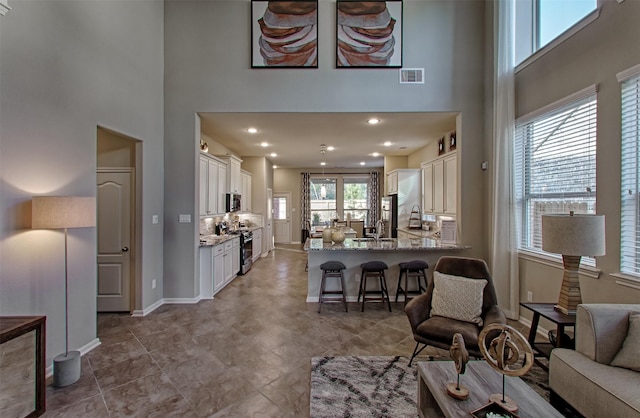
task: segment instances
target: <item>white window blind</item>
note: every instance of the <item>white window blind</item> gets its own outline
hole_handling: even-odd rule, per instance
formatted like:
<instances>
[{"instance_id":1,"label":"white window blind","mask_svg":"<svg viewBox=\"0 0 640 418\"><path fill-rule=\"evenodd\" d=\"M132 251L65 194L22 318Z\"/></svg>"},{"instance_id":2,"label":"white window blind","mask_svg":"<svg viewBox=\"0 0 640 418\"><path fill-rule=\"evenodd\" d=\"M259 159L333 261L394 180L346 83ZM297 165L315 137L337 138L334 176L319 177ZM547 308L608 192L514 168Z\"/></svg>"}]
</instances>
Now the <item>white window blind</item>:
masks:
<instances>
[{"instance_id":1,"label":"white window blind","mask_svg":"<svg viewBox=\"0 0 640 418\"><path fill-rule=\"evenodd\" d=\"M556 213L595 213L596 196L595 192L596 178L596 112L597 102L595 86L561 102L550 106L516 121L515 153L514 158L516 201L519 219L519 249L542 252L541 218L543 214ZM585 264L593 264L595 260L584 257Z\"/></svg>"},{"instance_id":2,"label":"white window blind","mask_svg":"<svg viewBox=\"0 0 640 418\"><path fill-rule=\"evenodd\" d=\"M640 139L640 65L634 73L622 79L621 110L622 121L621 130L622 137L621 156L621 183L622 187L621 200L621 272L640 276L640 204L639 195L640 189L639 185L640 171L639 163L640 155L639 145Z\"/></svg>"}]
</instances>

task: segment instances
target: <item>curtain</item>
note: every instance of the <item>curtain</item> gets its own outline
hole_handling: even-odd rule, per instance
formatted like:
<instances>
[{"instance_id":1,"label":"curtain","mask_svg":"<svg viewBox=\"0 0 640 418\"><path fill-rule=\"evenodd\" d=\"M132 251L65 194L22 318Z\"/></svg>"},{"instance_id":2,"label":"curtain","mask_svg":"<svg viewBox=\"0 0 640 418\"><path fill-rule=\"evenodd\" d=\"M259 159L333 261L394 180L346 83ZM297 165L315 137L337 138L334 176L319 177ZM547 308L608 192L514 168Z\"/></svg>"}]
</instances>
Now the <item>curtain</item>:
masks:
<instances>
[{"instance_id":1,"label":"curtain","mask_svg":"<svg viewBox=\"0 0 640 418\"><path fill-rule=\"evenodd\" d=\"M369 177L368 188L369 192L368 196L369 218L367 226L374 226L379 218L379 208L381 203L380 194L380 177L379 172L370 172Z\"/></svg>"},{"instance_id":2,"label":"curtain","mask_svg":"<svg viewBox=\"0 0 640 418\"><path fill-rule=\"evenodd\" d=\"M301 202L300 206L301 210L301 229L308 232L311 224L310 220L311 218L310 195L310 180L311 176L309 172L301 172Z\"/></svg>"},{"instance_id":3,"label":"curtain","mask_svg":"<svg viewBox=\"0 0 640 418\"><path fill-rule=\"evenodd\" d=\"M499 302L507 317L516 320L519 316L519 284L517 242L518 231L513 170L513 155L515 131L514 76L514 36L515 6L513 0L494 1L494 120L493 151L491 228L490 241L490 265L498 296Z\"/></svg>"}]
</instances>

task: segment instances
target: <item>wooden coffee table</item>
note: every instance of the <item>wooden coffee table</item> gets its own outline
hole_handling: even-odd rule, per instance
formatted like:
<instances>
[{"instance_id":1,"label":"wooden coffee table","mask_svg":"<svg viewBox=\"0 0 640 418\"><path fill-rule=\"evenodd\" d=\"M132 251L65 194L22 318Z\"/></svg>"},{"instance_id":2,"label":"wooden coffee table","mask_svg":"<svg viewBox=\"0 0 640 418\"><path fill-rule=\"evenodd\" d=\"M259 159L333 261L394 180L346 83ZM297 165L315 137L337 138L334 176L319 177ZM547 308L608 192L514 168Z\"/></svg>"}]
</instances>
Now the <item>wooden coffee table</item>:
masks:
<instances>
[{"instance_id":1,"label":"wooden coffee table","mask_svg":"<svg viewBox=\"0 0 640 418\"><path fill-rule=\"evenodd\" d=\"M455 367L452 361L418 362L418 410L421 418L442 417L471 417L470 412L489 403L489 395L496 393L502 394L502 375L495 371L485 361L470 361L466 366L466 372L461 377L461 385L469 389L470 395L466 400L457 400L449 396L446 392L446 384L450 382L456 382L457 378ZM505 395L514 400L519 406L517 413L519 417L557 417L562 418L562 415L519 378L506 376L505 385Z\"/></svg>"}]
</instances>

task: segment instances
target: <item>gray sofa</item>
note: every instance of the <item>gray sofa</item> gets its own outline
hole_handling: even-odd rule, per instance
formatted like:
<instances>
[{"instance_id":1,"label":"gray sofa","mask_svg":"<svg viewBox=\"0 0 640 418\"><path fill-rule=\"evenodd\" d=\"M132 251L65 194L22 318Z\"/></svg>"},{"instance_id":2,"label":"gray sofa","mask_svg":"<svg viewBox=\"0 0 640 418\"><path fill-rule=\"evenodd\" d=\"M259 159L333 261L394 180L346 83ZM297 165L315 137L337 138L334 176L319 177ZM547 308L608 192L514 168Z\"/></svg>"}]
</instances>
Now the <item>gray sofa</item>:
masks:
<instances>
[{"instance_id":1,"label":"gray sofa","mask_svg":"<svg viewBox=\"0 0 640 418\"><path fill-rule=\"evenodd\" d=\"M634 311L640 312L640 304L584 304L578 306L575 331L576 339L576 350L558 348L552 351L549 364L549 380L551 402L558 410L567 404L585 417L597 417L636 418L640 417L640 372L608 365L618 352L626 336L629 322L629 312ZM640 346L638 352L640 356Z\"/></svg>"}]
</instances>

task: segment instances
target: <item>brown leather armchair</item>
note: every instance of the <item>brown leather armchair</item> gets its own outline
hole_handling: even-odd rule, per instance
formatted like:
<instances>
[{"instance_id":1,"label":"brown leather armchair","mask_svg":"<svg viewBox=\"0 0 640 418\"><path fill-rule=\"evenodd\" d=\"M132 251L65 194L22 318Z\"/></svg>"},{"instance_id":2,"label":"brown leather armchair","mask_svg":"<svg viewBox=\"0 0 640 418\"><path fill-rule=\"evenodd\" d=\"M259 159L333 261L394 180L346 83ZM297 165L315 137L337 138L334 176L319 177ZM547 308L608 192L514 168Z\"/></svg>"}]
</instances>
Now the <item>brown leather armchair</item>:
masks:
<instances>
[{"instance_id":1,"label":"brown leather armchair","mask_svg":"<svg viewBox=\"0 0 640 418\"><path fill-rule=\"evenodd\" d=\"M435 271L452 275L475 279L484 279L488 282L483 291L482 317L483 325L437 316L430 317L432 296L434 287L434 279L430 278L426 292L410 301L405 307L405 312L409 320L416 345L408 366L410 366L414 358L428 345L446 350L450 348L454 333L462 333L469 354L478 358L482 357L478 343L478 337L483 328L491 324L506 324L506 317L502 311L497 305L497 299L493 282L486 263L479 259L446 256L439 259L435 267ZM419 348L420 344L424 345Z\"/></svg>"}]
</instances>

